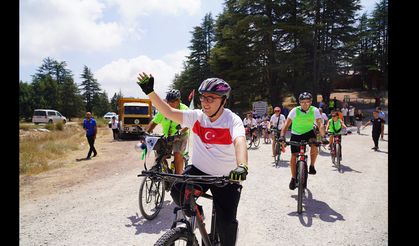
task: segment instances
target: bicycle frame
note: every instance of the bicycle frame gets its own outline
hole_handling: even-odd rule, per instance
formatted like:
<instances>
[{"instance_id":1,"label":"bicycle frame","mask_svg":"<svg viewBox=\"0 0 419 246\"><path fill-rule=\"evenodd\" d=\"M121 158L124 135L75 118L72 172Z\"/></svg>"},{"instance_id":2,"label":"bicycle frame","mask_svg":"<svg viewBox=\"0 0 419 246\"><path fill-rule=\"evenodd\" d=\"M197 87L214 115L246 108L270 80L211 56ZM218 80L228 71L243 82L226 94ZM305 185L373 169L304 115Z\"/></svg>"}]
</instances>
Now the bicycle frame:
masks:
<instances>
[{"instance_id":1,"label":"bicycle frame","mask_svg":"<svg viewBox=\"0 0 419 246\"><path fill-rule=\"evenodd\" d=\"M212 204L212 214L211 229L209 235L206 229L203 217L196 202L197 198L202 197L213 200L212 196L205 193L199 185L200 183L214 185L221 187L230 183L240 183L238 182L229 180L230 177L203 175L184 175L161 173L146 171L142 171L142 174L137 176L146 176L157 177L165 179L169 179L173 181L177 180L185 184L185 203L182 204L174 209L175 219L170 229L176 229L178 223L182 223L186 225L188 238L188 241L195 238L194 233L195 228L198 228L205 246L210 246L219 242L218 234L216 228L216 213L214 204ZM179 210L190 213L190 219L183 219L185 218L178 219L177 214Z\"/></svg>"},{"instance_id":2,"label":"bicycle frame","mask_svg":"<svg viewBox=\"0 0 419 246\"><path fill-rule=\"evenodd\" d=\"M184 223L187 227L190 232L194 232L193 231L196 226L199 230L203 241L205 245L211 246L213 241L214 243L215 237L219 235L216 233L216 214L214 204L212 204L212 211L210 235L206 230L204 220L198 208L196 201L197 198L202 197L212 200L214 198L210 195L202 192L202 190L196 189L194 185L188 185L185 189L185 196L187 196L189 203L191 214L190 220L180 219L179 220L175 217L175 220L172 224L171 229L175 228L178 223ZM180 206L174 209L175 216L179 210L184 210Z\"/></svg>"}]
</instances>

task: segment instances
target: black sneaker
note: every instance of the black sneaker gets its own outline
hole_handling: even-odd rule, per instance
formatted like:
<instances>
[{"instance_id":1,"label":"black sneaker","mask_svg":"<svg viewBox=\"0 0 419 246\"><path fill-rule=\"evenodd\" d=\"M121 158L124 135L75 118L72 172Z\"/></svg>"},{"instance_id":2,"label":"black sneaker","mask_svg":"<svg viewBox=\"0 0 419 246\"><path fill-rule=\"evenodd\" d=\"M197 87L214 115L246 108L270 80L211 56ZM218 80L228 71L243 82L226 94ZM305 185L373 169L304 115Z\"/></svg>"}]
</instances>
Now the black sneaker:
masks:
<instances>
[{"instance_id":1,"label":"black sneaker","mask_svg":"<svg viewBox=\"0 0 419 246\"><path fill-rule=\"evenodd\" d=\"M314 166L312 165L310 165L309 168L309 174L314 174L312 175L316 174L316 171Z\"/></svg>"},{"instance_id":2,"label":"black sneaker","mask_svg":"<svg viewBox=\"0 0 419 246\"><path fill-rule=\"evenodd\" d=\"M294 190L296 187L296 179L295 178L291 178L291 180L289 184L289 188L290 190Z\"/></svg>"}]
</instances>

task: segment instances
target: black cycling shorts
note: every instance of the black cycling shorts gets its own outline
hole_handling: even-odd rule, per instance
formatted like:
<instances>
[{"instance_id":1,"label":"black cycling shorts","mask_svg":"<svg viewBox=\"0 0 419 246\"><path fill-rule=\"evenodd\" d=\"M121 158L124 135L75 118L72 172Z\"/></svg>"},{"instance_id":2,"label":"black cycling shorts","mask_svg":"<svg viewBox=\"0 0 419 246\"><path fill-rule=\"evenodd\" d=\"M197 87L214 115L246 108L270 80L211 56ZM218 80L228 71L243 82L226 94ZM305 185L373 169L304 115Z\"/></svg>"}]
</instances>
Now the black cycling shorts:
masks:
<instances>
[{"instance_id":1,"label":"black cycling shorts","mask_svg":"<svg viewBox=\"0 0 419 246\"><path fill-rule=\"evenodd\" d=\"M290 141L294 141L298 142L302 140L310 141L308 140L312 139L316 140L316 135L314 131L315 130L312 130L308 132L301 135L291 134L291 136ZM298 153L299 151L299 146L295 146L291 145L291 153Z\"/></svg>"}]
</instances>

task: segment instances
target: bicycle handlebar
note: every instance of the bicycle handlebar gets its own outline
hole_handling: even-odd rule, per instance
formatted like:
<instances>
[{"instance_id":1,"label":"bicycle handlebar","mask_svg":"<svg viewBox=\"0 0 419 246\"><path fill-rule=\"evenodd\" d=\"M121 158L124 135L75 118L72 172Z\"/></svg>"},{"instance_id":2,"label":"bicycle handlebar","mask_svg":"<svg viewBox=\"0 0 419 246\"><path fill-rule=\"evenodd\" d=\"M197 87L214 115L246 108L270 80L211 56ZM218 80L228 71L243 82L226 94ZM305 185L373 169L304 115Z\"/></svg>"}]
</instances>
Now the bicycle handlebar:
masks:
<instances>
[{"instance_id":1,"label":"bicycle handlebar","mask_svg":"<svg viewBox=\"0 0 419 246\"><path fill-rule=\"evenodd\" d=\"M329 136L336 136L343 135L347 135L347 133L343 133L339 132L340 133L327 132L326 135Z\"/></svg>"},{"instance_id":2,"label":"bicycle handlebar","mask_svg":"<svg viewBox=\"0 0 419 246\"><path fill-rule=\"evenodd\" d=\"M230 183L240 183L240 181L232 180L231 181L229 176L223 176L203 175L175 174L165 173L153 171L149 171L143 170L142 173L137 175L138 177L143 176L161 177L165 179L171 179L180 182L182 182L194 184L207 184L222 185Z\"/></svg>"},{"instance_id":3,"label":"bicycle handlebar","mask_svg":"<svg viewBox=\"0 0 419 246\"><path fill-rule=\"evenodd\" d=\"M299 146L306 145L308 144L309 145L315 144L314 145L318 146L322 144L322 142L316 141L309 141L303 140L301 141L285 141L283 142L287 145Z\"/></svg>"}]
</instances>

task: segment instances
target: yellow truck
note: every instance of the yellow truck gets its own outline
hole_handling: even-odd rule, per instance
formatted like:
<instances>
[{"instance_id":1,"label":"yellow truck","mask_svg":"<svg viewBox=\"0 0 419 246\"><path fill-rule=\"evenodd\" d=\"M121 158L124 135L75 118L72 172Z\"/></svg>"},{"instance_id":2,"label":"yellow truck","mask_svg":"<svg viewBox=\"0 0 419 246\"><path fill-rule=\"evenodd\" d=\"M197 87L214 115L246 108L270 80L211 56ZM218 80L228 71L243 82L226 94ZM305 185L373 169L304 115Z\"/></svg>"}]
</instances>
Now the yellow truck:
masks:
<instances>
[{"instance_id":1,"label":"yellow truck","mask_svg":"<svg viewBox=\"0 0 419 246\"><path fill-rule=\"evenodd\" d=\"M118 101L118 118L119 122L118 126L119 132L119 139L123 138L128 135L135 135L140 136L145 130L145 128L153 118L152 104L150 99L129 98L120 98Z\"/></svg>"}]
</instances>

